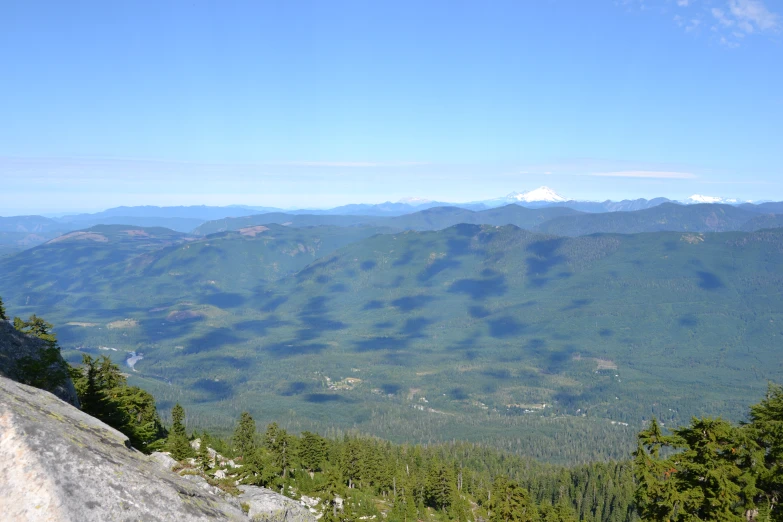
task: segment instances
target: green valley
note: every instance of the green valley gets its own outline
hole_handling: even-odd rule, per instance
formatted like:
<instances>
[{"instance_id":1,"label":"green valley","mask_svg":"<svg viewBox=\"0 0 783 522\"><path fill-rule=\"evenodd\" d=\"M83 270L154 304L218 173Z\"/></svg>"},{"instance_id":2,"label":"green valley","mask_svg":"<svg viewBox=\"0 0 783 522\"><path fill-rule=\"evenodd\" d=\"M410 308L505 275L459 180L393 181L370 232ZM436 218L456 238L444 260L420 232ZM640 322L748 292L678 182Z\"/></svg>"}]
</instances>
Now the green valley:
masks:
<instances>
[{"instance_id":1,"label":"green valley","mask_svg":"<svg viewBox=\"0 0 783 522\"><path fill-rule=\"evenodd\" d=\"M634 435L653 414L667 423L685 423L691 415L722 414L741 420L746 405L762 394L768 380L780 381L783 368L777 354L783 319L783 231L700 233L666 232L567 238L533 233L512 226L458 225L441 231L392 233L375 227L295 227L250 225L237 231L196 237L165 230L117 226L97 227L0 260L0 295L21 314L37 312L54 323L67 359L77 361L81 352L107 354L122 364L130 351L139 356L129 371L131 382L151 391L164 410L177 401L187 405L192 425L219 431L246 409L263 421L279 420L292 430L358 430L398 441L470 440L555 462L585 462L598 458L628 456Z\"/></svg>"}]
</instances>

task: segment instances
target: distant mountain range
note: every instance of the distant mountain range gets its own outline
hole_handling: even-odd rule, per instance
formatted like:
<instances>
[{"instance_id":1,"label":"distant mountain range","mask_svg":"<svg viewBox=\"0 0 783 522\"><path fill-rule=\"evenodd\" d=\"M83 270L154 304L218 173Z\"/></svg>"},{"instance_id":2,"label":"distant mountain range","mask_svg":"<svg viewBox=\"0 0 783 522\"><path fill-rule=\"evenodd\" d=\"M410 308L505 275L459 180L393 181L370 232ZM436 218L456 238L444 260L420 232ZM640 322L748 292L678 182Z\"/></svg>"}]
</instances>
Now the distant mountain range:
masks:
<instances>
[{"instance_id":1,"label":"distant mountain range","mask_svg":"<svg viewBox=\"0 0 783 522\"><path fill-rule=\"evenodd\" d=\"M543 186L527 192L513 192L501 198L456 204L419 198L405 198L399 201L376 204L352 204L326 209L304 209L288 210L272 207L240 206L126 206L111 208L101 212L70 215L54 218L35 216L0 217L0 256L35 246L65 233L94 226L119 224L146 227L162 227L186 233L201 229L214 231L233 228L238 223L284 223L299 226L331 225L338 226L378 226L396 229L428 230L439 229L461 223L505 225L512 224L521 228L534 229L549 219L561 216L563 209L575 214L583 213L601 215L610 213L643 211L670 204L661 214L671 214L674 207L710 205L727 206L747 212L726 226L712 227L705 225L689 228L675 218L661 228L647 223L643 215L631 218L624 216L590 218L571 216L556 226L552 223L550 232L565 235L582 235L586 230L628 233L647 230L681 230L704 231L744 229L751 230L772 226L780 219L768 216L749 223L753 214L783 214L783 202L741 203L736 200L696 194L682 202L661 198L595 202L568 199L549 187ZM554 213L535 214L506 209L509 205L526 210L560 209ZM215 225L219 221L246 218L233 224ZM723 208L720 215L732 212ZM263 216L257 220L249 216Z\"/></svg>"}]
</instances>

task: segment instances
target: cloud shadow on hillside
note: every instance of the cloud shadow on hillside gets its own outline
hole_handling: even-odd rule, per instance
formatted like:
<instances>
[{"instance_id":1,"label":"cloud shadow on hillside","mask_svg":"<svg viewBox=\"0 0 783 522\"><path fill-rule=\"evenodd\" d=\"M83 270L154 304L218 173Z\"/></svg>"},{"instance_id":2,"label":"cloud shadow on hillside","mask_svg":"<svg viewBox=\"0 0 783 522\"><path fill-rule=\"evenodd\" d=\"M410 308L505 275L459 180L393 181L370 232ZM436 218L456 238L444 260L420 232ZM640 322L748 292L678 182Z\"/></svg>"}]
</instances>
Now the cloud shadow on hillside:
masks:
<instances>
[{"instance_id":1,"label":"cloud shadow on hillside","mask_svg":"<svg viewBox=\"0 0 783 522\"><path fill-rule=\"evenodd\" d=\"M207 402L223 400L230 398L233 394L233 387L228 383L224 381L217 381L210 379L200 379L193 384L193 389L204 395L200 398L196 399L196 402Z\"/></svg>"},{"instance_id":2,"label":"cloud shadow on hillside","mask_svg":"<svg viewBox=\"0 0 783 522\"><path fill-rule=\"evenodd\" d=\"M266 345L262 345L260 348L272 356L280 358L319 353L328 348L328 345L323 343L301 343L297 341L291 341L289 342L283 342Z\"/></svg>"},{"instance_id":3,"label":"cloud shadow on hillside","mask_svg":"<svg viewBox=\"0 0 783 522\"><path fill-rule=\"evenodd\" d=\"M335 394L321 393L311 393L304 396L304 400L311 403L322 404L332 402L349 402L346 398L340 395Z\"/></svg>"},{"instance_id":4,"label":"cloud shadow on hillside","mask_svg":"<svg viewBox=\"0 0 783 522\"><path fill-rule=\"evenodd\" d=\"M517 336L523 333L527 327L525 324L521 323L511 316L505 316L494 320L487 321L489 328L489 332L492 337L499 338L508 338Z\"/></svg>"},{"instance_id":5,"label":"cloud shadow on hillside","mask_svg":"<svg viewBox=\"0 0 783 522\"><path fill-rule=\"evenodd\" d=\"M448 290L451 293L463 293L468 295L474 300L483 300L489 297L498 297L506 294L508 288L505 282L505 277L500 275L486 279L463 279L455 281Z\"/></svg>"},{"instance_id":6,"label":"cloud shadow on hillside","mask_svg":"<svg viewBox=\"0 0 783 522\"><path fill-rule=\"evenodd\" d=\"M258 336L265 336L268 334L268 330L272 328L278 328L290 323L281 320L275 316L271 316L262 320L250 320L241 322L234 325L234 329L235 329L241 332L248 332Z\"/></svg>"},{"instance_id":7,"label":"cloud shadow on hillside","mask_svg":"<svg viewBox=\"0 0 783 522\"><path fill-rule=\"evenodd\" d=\"M282 389L277 392L278 395L283 396L291 396L300 395L306 392L311 387L310 383L302 381L295 381L291 382L288 382Z\"/></svg>"},{"instance_id":8,"label":"cloud shadow on hillside","mask_svg":"<svg viewBox=\"0 0 783 522\"><path fill-rule=\"evenodd\" d=\"M407 348L410 342L408 338L401 338L393 337L380 336L359 341L354 341L354 350L358 352L366 352L396 350Z\"/></svg>"},{"instance_id":9,"label":"cloud shadow on hillside","mask_svg":"<svg viewBox=\"0 0 783 522\"><path fill-rule=\"evenodd\" d=\"M192 354L199 353L221 349L226 345L241 343L243 339L235 335L231 329L225 328L215 329L200 337L191 340L186 344L183 354Z\"/></svg>"},{"instance_id":10,"label":"cloud shadow on hillside","mask_svg":"<svg viewBox=\"0 0 783 522\"><path fill-rule=\"evenodd\" d=\"M699 288L710 291L722 288L725 286L719 277L715 274L711 272L702 271L698 271L697 274L699 276L699 280L698 284Z\"/></svg>"},{"instance_id":11,"label":"cloud shadow on hillside","mask_svg":"<svg viewBox=\"0 0 783 522\"><path fill-rule=\"evenodd\" d=\"M235 293L222 292L220 293L216 293L200 296L198 301L202 304L205 304L217 307L222 309L231 308L237 308L243 305L247 302L247 298L241 294Z\"/></svg>"},{"instance_id":12,"label":"cloud shadow on hillside","mask_svg":"<svg viewBox=\"0 0 783 522\"><path fill-rule=\"evenodd\" d=\"M327 305L330 298L323 296L318 296L310 299L305 305L302 311L298 314L298 318L301 323L302 327L297 333L297 339L302 340L312 340L318 338L324 333L330 331L337 331L347 328L347 324L337 320L332 319L329 314L329 310Z\"/></svg>"},{"instance_id":13,"label":"cloud shadow on hillside","mask_svg":"<svg viewBox=\"0 0 783 522\"><path fill-rule=\"evenodd\" d=\"M408 296L396 299L390 303L403 312L409 312L421 309L435 299L433 297L425 295L418 295L414 296Z\"/></svg>"},{"instance_id":14,"label":"cloud shadow on hillside","mask_svg":"<svg viewBox=\"0 0 783 522\"><path fill-rule=\"evenodd\" d=\"M526 258L527 274L531 279L530 284L535 287L543 287L548 283L549 279L545 277L552 269L566 261L565 256L556 254L557 249L561 246L564 241L563 237L554 239L542 240L530 244L525 250L533 255Z\"/></svg>"}]
</instances>

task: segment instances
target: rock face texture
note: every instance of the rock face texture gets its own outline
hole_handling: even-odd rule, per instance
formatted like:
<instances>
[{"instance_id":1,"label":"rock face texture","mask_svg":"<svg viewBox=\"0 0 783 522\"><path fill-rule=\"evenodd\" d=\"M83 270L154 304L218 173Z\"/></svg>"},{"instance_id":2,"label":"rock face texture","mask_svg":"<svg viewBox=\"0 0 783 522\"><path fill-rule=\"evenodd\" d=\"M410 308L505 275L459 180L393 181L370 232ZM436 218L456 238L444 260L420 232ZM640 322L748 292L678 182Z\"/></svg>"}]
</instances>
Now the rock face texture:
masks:
<instances>
[{"instance_id":1,"label":"rock face texture","mask_svg":"<svg viewBox=\"0 0 783 522\"><path fill-rule=\"evenodd\" d=\"M239 497L240 502L249 505L248 515L252 520L276 522L309 522L315 519L313 515L299 503L265 488L246 486L238 486L242 493Z\"/></svg>"},{"instance_id":2,"label":"rock face texture","mask_svg":"<svg viewBox=\"0 0 783 522\"><path fill-rule=\"evenodd\" d=\"M26 360L39 360L46 347L45 343L39 339L20 333L8 322L0 320L0 376L4 376L18 381L23 379L20 373L20 362ZM68 376L62 383L51 383L42 387L68 403L78 406L77 394L72 382ZM56 365L65 365L64 361L60 358Z\"/></svg>"},{"instance_id":3,"label":"rock face texture","mask_svg":"<svg viewBox=\"0 0 783 522\"><path fill-rule=\"evenodd\" d=\"M47 392L0 377L0 519L19 522L34 521L96 522L111 521L206 521L225 520L248 521L247 517L234 501L228 501L170 471L150 457L130 448L124 435Z\"/></svg>"}]
</instances>

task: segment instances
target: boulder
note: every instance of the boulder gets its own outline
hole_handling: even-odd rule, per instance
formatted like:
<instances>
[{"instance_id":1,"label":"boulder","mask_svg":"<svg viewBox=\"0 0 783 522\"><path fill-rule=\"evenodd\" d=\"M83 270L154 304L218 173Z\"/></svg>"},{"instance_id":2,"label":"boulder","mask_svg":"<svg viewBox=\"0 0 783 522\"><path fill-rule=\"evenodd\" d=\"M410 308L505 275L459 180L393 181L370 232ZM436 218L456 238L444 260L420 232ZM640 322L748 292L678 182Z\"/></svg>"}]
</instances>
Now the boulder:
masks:
<instances>
[{"instance_id":1,"label":"boulder","mask_svg":"<svg viewBox=\"0 0 783 522\"><path fill-rule=\"evenodd\" d=\"M159 464L163 468L169 471L171 471L178 462L168 453L160 452L153 452L150 456L151 459Z\"/></svg>"},{"instance_id":2,"label":"boulder","mask_svg":"<svg viewBox=\"0 0 783 522\"><path fill-rule=\"evenodd\" d=\"M0 511L2 520L19 522L34 521L57 521L90 522L141 520L146 521L210 521L221 520L248 521L247 517L240 508L204 487L205 483L194 483L162 467L160 461L134 450L123 434L47 392L0 377Z\"/></svg>"},{"instance_id":3,"label":"boulder","mask_svg":"<svg viewBox=\"0 0 783 522\"><path fill-rule=\"evenodd\" d=\"M239 498L240 503L249 505L248 515L251 520L258 521L283 522L314 522L315 518L306 508L294 500L283 496L268 489L260 487L242 485L238 487L242 492Z\"/></svg>"}]
</instances>

